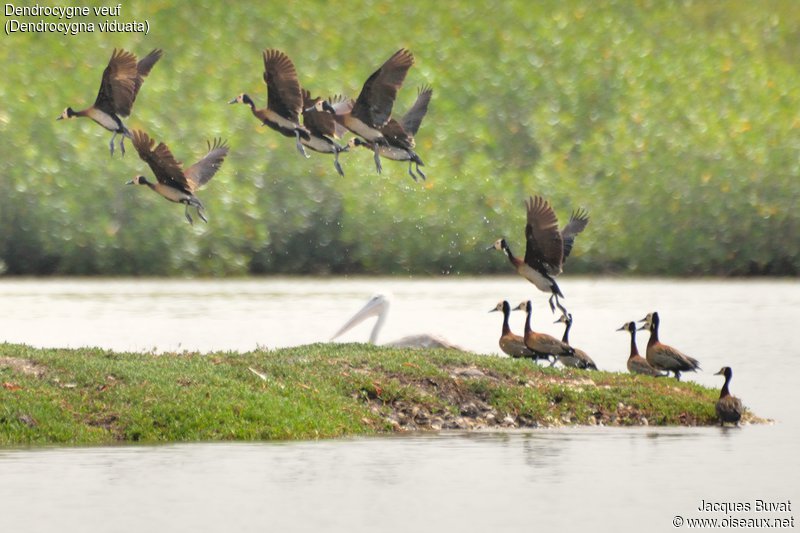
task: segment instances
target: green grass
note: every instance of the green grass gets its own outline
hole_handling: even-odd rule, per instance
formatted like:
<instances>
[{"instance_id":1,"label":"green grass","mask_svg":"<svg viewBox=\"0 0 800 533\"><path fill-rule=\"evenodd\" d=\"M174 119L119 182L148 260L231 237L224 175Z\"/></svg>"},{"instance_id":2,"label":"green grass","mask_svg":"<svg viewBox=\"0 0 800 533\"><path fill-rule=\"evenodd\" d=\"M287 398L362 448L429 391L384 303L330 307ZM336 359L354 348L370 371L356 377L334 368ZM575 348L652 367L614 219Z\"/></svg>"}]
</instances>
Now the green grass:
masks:
<instances>
[{"instance_id":1,"label":"green grass","mask_svg":"<svg viewBox=\"0 0 800 533\"><path fill-rule=\"evenodd\" d=\"M359 344L317 344L273 351L201 354L160 354L119 353L98 349L37 349L21 345L1 344L0 349L0 445L103 444L118 442L148 442L317 439L408 430L492 426L507 418L505 427L600 423L622 425L647 423L665 425L702 425L715 423L714 404L718 392L694 384L623 374L540 368L528 361L441 350L425 351L386 348ZM479 404L481 413L468 414L469 404ZM265 380L250 371L251 367L265 376Z\"/></svg>"}]
</instances>

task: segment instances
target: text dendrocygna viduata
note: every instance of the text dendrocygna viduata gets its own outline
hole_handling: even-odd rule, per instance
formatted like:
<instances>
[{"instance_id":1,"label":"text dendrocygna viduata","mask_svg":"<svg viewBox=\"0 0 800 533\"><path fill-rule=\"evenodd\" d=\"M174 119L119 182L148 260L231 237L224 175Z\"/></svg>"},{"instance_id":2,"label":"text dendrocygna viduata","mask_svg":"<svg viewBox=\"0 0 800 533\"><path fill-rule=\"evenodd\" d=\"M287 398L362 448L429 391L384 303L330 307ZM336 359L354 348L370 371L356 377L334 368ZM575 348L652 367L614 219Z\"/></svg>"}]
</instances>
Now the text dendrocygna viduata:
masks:
<instances>
[{"instance_id":1,"label":"text dendrocygna viduata","mask_svg":"<svg viewBox=\"0 0 800 533\"><path fill-rule=\"evenodd\" d=\"M504 300L497 304L495 308L488 312L502 312L504 317L502 326L501 335L499 339L499 345L502 351L514 358L537 358L535 353L526 346L523 337L512 333L509 324L509 319L511 311L510 304Z\"/></svg>"},{"instance_id":2,"label":"text dendrocygna viduata","mask_svg":"<svg viewBox=\"0 0 800 533\"><path fill-rule=\"evenodd\" d=\"M588 369L597 370L597 366L589 356L583 350L573 347L574 353L571 355L562 355L557 357L559 361L566 366L583 369ZM569 342L569 334L573 321L571 313L565 313L554 323L565 323L565 330L561 341L571 346Z\"/></svg>"},{"instance_id":3,"label":"text dendrocygna viduata","mask_svg":"<svg viewBox=\"0 0 800 533\"><path fill-rule=\"evenodd\" d=\"M648 362L652 366L658 370L673 372L677 380L680 380L680 372L695 371L700 368L699 363L697 360L684 354L678 350L670 346L660 342L658 332L660 319L657 312L653 312L648 314L645 318L639 321L644 323L640 330L650 330L650 337L648 341L646 352L646 358Z\"/></svg>"},{"instance_id":4,"label":"text dendrocygna viduata","mask_svg":"<svg viewBox=\"0 0 800 533\"><path fill-rule=\"evenodd\" d=\"M304 156L308 157L303 147L301 139L310 140L310 134L307 128L300 123L300 115L303 109L303 98L300 85L295 67L290 58L281 51L273 49L263 50L264 71L263 78L267 88L268 97L266 108L257 109L252 99L246 93L242 93L228 103L241 103L249 106L253 114L265 125L287 137L295 137L297 150Z\"/></svg>"},{"instance_id":5,"label":"text dendrocygna viduata","mask_svg":"<svg viewBox=\"0 0 800 533\"><path fill-rule=\"evenodd\" d=\"M425 181L426 177L419 167L425 165L414 149L416 145L414 138L425 115L432 95L432 88L425 86L418 91L418 96L414 104L399 121L391 118L381 131L387 143L378 145L378 150L381 156L392 160L409 162L408 171L409 175L416 181L420 177ZM374 151L375 144L357 137L349 141L350 146L362 146ZM416 168L416 175L412 169L412 163Z\"/></svg>"},{"instance_id":6,"label":"text dendrocygna viduata","mask_svg":"<svg viewBox=\"0 0 800 533\"><path fill-rule=\"evenodd\" d=\"M413 54L405 49L400 49L366 80L358 97L354 103L343 102L341 106L334 106L334 111L342 125L355 134L372 144L376 168L379 174L382 170L379 147L388 143L381 130L389 121L396 96L403 83L407 73L414 62ZM316 104L317 111L323 111L323 104L320 102Z\"/></svg>"},{"instance_id":7,"label":"text dendrocygna viduata","mask_svg":"<svg viewBox=\"0 0 800 533\"><path fill-rule=\"evenodd\" d=\"M335 142L333 138L341 138L346 129L336 121L335 117L328 101L324 101L319 97L311 98L309 90L301 89L303 100L303 123L310 133L309 139L300 138L303 145L317 152L334 154L334 167L343 178L344 174L339 161L339 152L348 151L348 146L342 146ZM316 109L316 105L320 101L327 111L320 111Z\"/></svg>"},{"instance_id":8,"label":"text dendrocygna viduata","mask_svg":"<svg viewBox=\"0 0 800 533\"><path fill-rule=\"evenodd\" d=\"M155 141L142 131L132 130L132 141L141 159L147 163L156 177L157 183L150 182L145 177L140 175L127 183L130 184L145 185L170 201L185 204L185 216L191 225L193 221L189 213L189 207L194 206L199 216L205 223L204 206L194 194L196 190L208 182L219 169L228 151L226 143L217 139L212 143L208 142L209 152L196 163L184 170L181 163L176 160L166 145L162 142L153 148Z\"/></svg>"},{"instance_id":9,"label":"text dendrocygna viduata","mask_svg":"<svg viewBox=\"0 0 800 533\"><path fill-rule=\"evenodd\" d=\"M574 355L574 349L565 343L548 334L535 332L531 328L532 306L531 302L527 301L525 305L526 317L525 327L523 336L526 347L533 351L537 359L545 359L549 360L552 355L554 358L551 363L551 367L555 362L557 357L564 355Z\"/></svg>"},{"instance_id":10,"label":"text dendrocygna viduata","mask_svg":"<svg viewBox=\"0 0 800 533\"><path fill-rule=\"evenodd\" d=\"M722 375L726 378L722 387L719 398L715 406L717 415L720 421L720 425L727 423L732 423L738 425L744 409L740 399L730 394L729 390L729 386L732 376L732 369L726 366L720 369L715 375Z\"/></svg>"},{"instance_id":11,"label":"text dendrocygna viduata","mask_svg":"<svg viewBox=\"0 0 800 533\"><path fill-rule=\"evenodd\" d=\"M552 293L549 300L550 308L554 312L556 305L565 315L568 311L560 304L559 297L564 297L554 278L562 272L563 263L570 254L576 235L583 231L589 220L588 213L583 210L574 211L569 221L562 230L558 230L558 220L549 202L539 196L526 199L527 219L525 228L526 242L526 251L524 260L514 256L505 239L499 239L489 248L503 251L518 273L542 291Z\"/></svg>"},{"instance_id":12,"label":"text dendrocygna viduata","mask_svg":"<svg viewBox=\"0 0 800 533\"><path fill-rule=\"evenodd\" d=\"M616 331L626 331L630 332L631 337L630 354L627 363L627 368L631 374L642 374L657 377L663 377L664 375L648 363L646 359L640 356L636 343L635 337L637 329L635 322L630 322L626 323Z\"/></svg>"},{"instance_id":13,"label":"text dendrocygna viduata","mask_svg":"<svg viewBox=\"0 0 800 533\"><path fill-rule=\"evenodd\" d=\"M123 135L120 144L121 153L125 154L124 137L130 137L130 133L120 118L130 115L133 104L146 76L162 55L162 49L155 49L137 63L137 58L134 54L121 49L114 49L108 64L103 73L101 84L97 97L93 105L80 111L75 111L70 107L66 108L57 120L79 117L87 117L113 133L109 146L112 157L114 150L114 140L118 134Z\"/></svg>"}]
</instances>

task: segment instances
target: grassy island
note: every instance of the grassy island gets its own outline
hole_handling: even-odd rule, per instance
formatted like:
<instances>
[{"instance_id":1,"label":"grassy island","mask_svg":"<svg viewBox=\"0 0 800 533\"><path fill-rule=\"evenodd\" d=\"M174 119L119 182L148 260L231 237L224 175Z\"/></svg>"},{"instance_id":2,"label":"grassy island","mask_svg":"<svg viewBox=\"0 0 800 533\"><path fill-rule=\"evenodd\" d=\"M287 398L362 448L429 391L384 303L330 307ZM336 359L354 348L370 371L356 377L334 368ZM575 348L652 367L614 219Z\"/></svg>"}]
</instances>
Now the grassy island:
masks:
<instances>
[{"instance_id":1,"label":"grassy island","mask_svg":"<svg viewBox=\"0 0 800 533\"><path fill-rule=\"evenodd\" d=\"M101 349L39 349L23 345L0 344L0 446L59 444L82 445L141 442L214 441L324 438L424 430L541 427L569 425L715 425L714 405L719 391L688 382L626 374L540 367L530 361L443 350L396 349L362 344L315 344L268 351L199 353L122 353ZM748 411L743 421L760 421Z\"/></svg>"}]
</instances>

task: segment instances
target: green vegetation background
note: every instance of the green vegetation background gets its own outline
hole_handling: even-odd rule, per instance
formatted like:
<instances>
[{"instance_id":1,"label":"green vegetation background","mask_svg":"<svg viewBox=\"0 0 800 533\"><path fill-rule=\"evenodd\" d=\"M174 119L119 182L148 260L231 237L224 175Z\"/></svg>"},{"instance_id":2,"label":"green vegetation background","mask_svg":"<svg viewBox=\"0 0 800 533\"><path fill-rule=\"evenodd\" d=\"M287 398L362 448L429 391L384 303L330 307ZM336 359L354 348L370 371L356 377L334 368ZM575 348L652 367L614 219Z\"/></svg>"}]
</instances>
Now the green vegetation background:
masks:
<instances>
[{"instance_id":1,"label":"green vegetation background","mask_svg":"<svg viewBox=\"0 0 800 533\"><path fill-rule=\"evenodd\" d=\"M484 249L502 235L517 253L523 254L524 196L540 193L550 199L563 222L576 206L589 209L593 221L574 249L568 271L685 275L798 274L800 270L800 157L800 12L795 1L575 1L431 2L226 2L126 1L118 21L149 20L151 34L3 35L0 50L0 271L6 274L233 275L272 273L508 273L506 260ZM369 151L343 154L344 179L335 174L330 156L299 157L291 141L259 125L244 106L226 103L242 91L264 105L261 50L280 48L295 61L303 85L317 95L356 94L366 77L398 48L409 47L417 58L394 109L401 114L413 103L418 85L433 85L433 103L416 140L429 180L413 183L403 163L384 161L384 174L376 175ZM218 175L200 194L211 223L188 226L179 207L142 188L124 186L135 174L151 174L129 143L126 157L108 157L109 134L89 120L54 121L67 105L80 109L93 103L102 71L114 47L124 47L141 56L157 46L166 53L148 78L127 123L169 144L178 159L190 164L203 154L207 138L226 137L233 149Z\"/></svg>"}]
</instances>

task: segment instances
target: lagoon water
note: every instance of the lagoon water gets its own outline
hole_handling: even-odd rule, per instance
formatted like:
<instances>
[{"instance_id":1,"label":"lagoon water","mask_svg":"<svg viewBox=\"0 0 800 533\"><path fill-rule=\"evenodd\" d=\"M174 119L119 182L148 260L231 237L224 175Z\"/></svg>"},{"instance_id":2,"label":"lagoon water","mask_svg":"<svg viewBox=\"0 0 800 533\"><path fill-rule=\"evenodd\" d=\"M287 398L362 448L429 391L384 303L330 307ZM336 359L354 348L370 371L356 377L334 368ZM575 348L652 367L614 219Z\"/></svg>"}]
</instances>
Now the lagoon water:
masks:
<instances>
[{"instance_id":1,"label":"lagoon water","mask_svg":"<svg viewBox=\"0 0 800 533\"><path fill-rule=\"evenodd\" d=\"M724 512L698 512L700 502L800 501L797 367L800 345L794 333L800 318L800 284L796 280L736 281L639 280L565 277L560 283L575 321L570 340L590 354L601 368L624 372L629 337L616 328L655 309L661 314L661 339L699 359L704 371L683 378L718 388L723 379L712 374L725 364L735 369L731 389L757 414L776 420L772 425L731 428L578 428L505 432L452 433L289 443L206 443L136 447L0 449L0 521L3 531L308 531L585 531L672 531L675 518L727 518ZM282 278L244 281L32 280L0 282L0 340L42 346L99 346L120 350L184 351L251 350L326 341L373 293L391 291L394 299L379 342L421 332L435 333L475 352L497 355L501 315L486 313L500 299L534 299L534 327L561 336L544 296L518 278L458 279L337 279ZM347 333L342 342L367 340L371 323ZM796 513L731 513L734 517L787 518ZM512 315L512 329L521 331L524 315ZM640 352L647 338L639 335Z\"/></svg>"}]
</instances>

